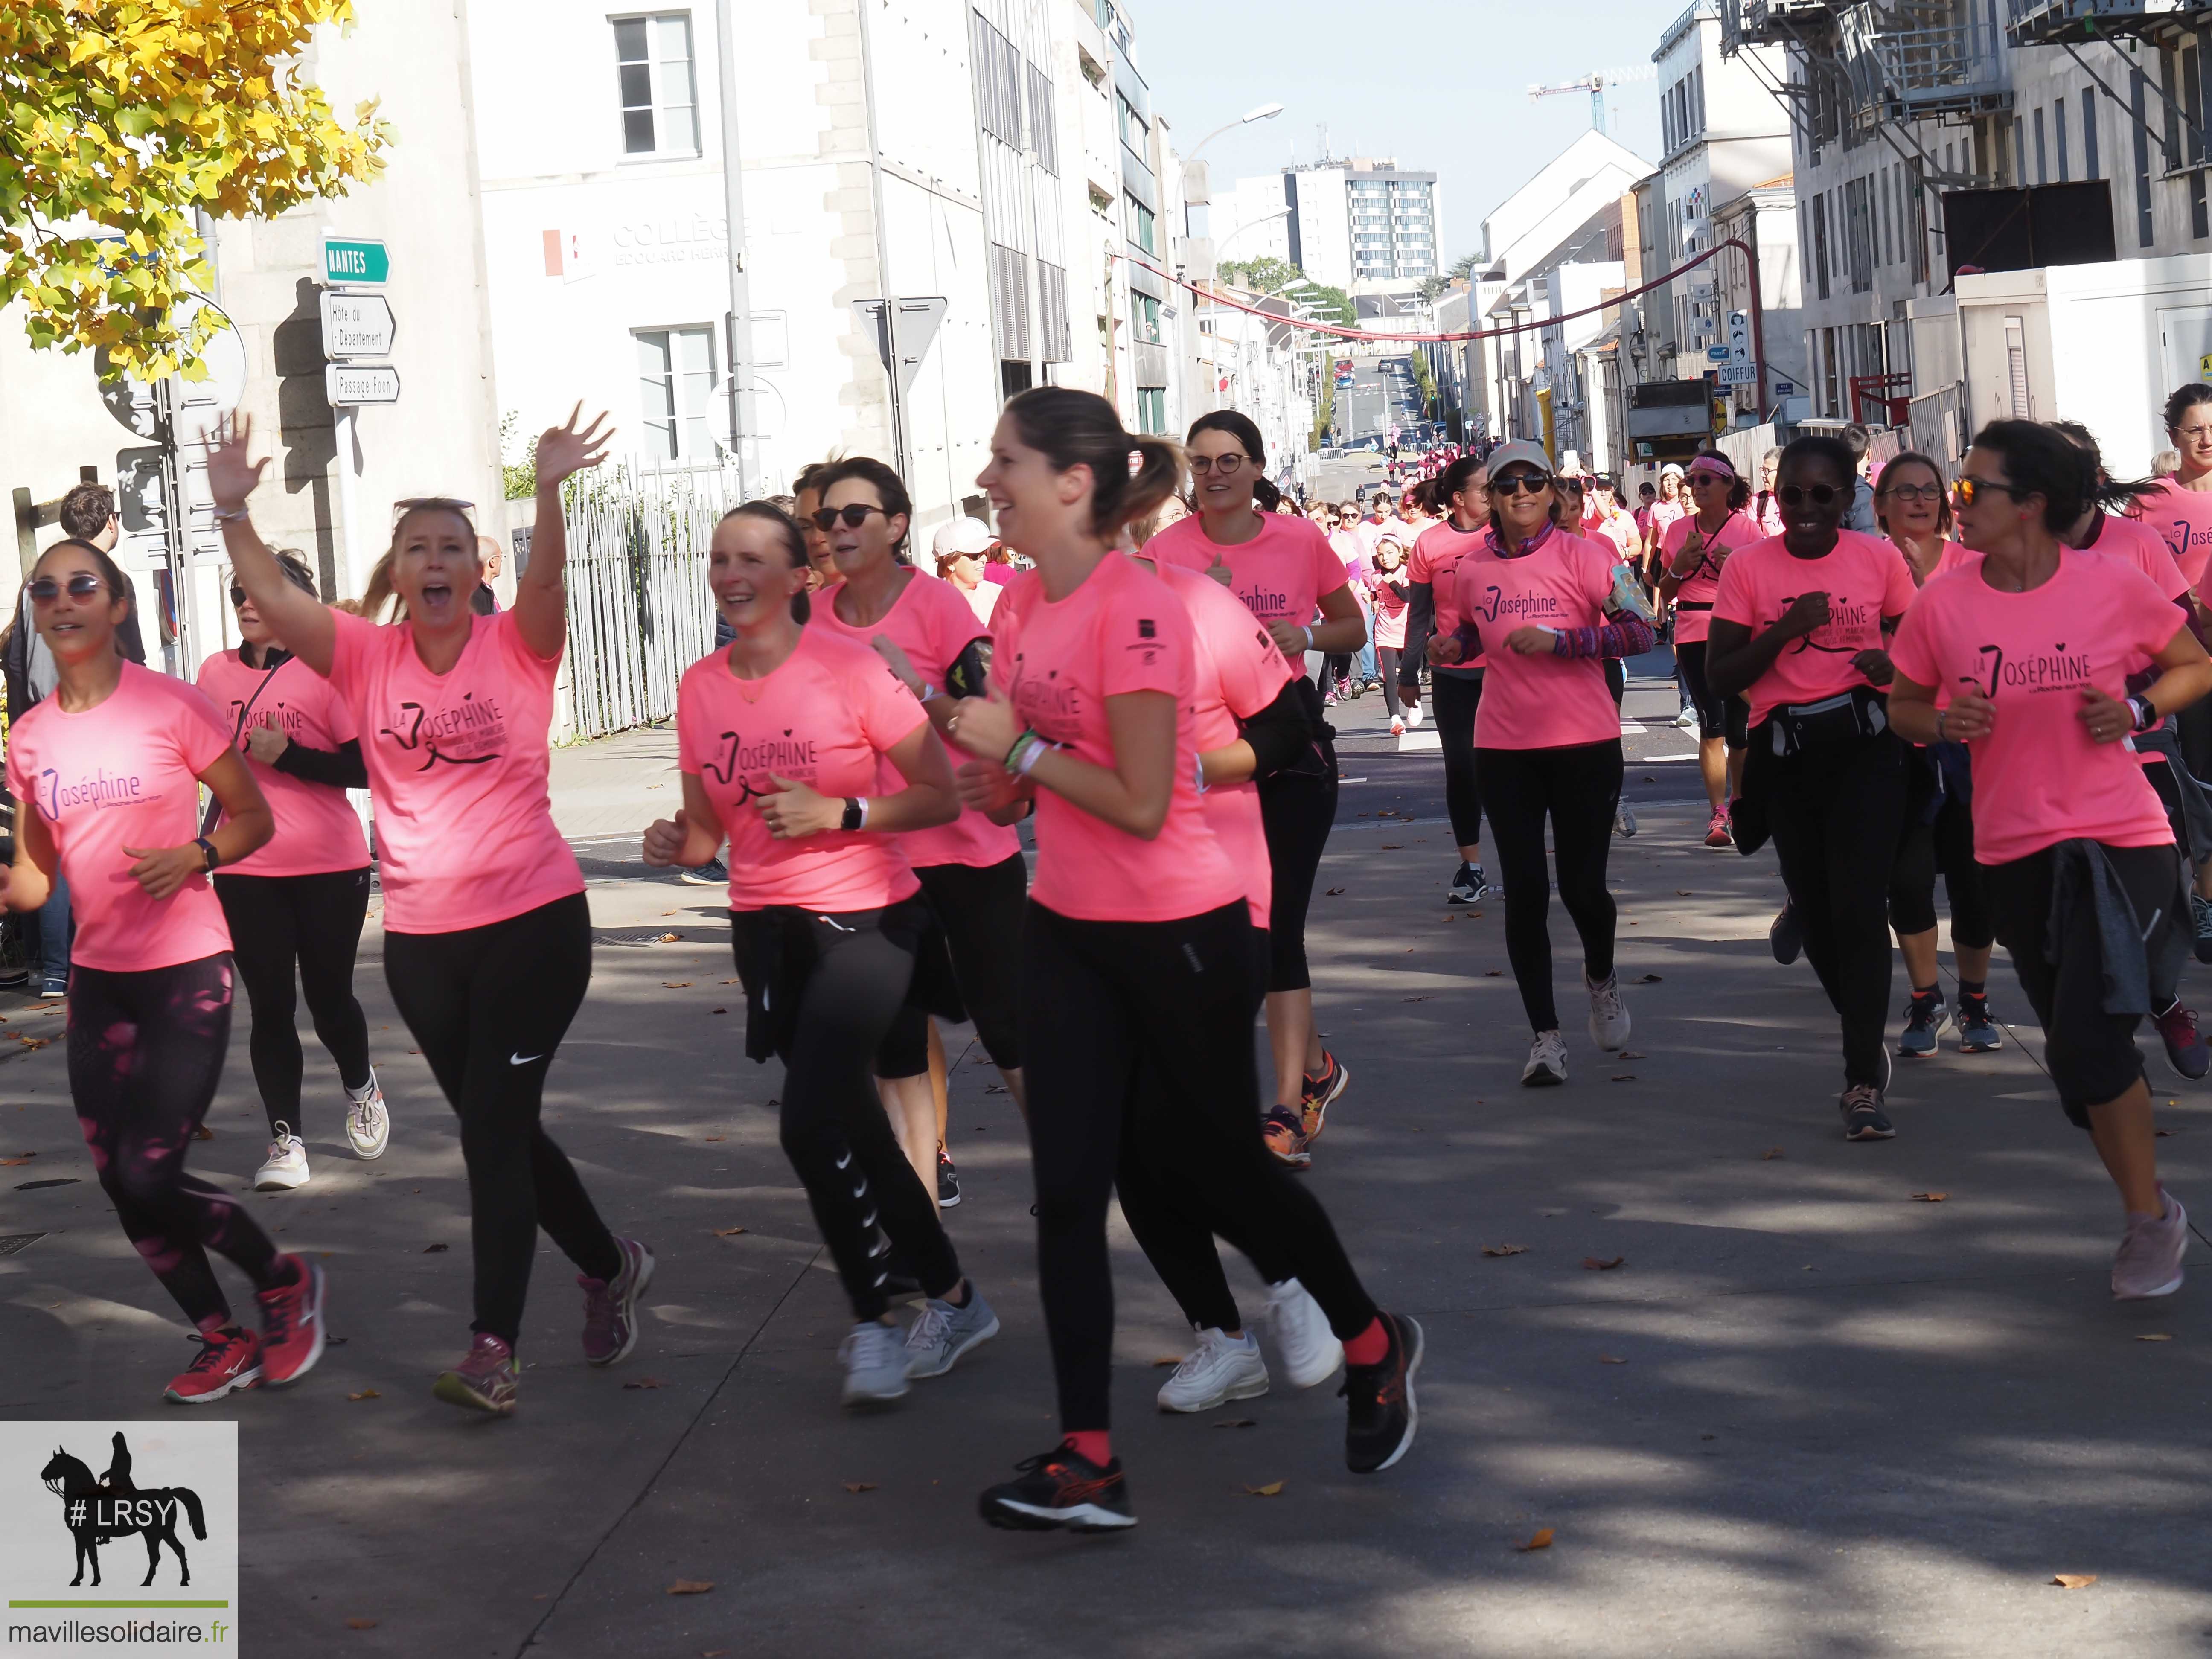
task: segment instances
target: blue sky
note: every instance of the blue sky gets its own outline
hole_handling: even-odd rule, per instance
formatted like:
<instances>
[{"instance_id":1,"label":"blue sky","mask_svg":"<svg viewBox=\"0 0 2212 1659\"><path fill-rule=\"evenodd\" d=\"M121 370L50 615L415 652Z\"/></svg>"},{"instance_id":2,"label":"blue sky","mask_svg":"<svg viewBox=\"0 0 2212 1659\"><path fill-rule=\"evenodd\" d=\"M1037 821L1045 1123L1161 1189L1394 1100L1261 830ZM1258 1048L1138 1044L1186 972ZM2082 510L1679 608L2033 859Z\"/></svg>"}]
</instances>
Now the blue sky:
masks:
<instances>
[{"instance_id":1,"label":"blue sky","mask_svg":"<svg viewBox=\"0 0 2212 1659\"><path fill-rule=\"evenodd\" d=\"M1589 97L1581 91L1530 102L1526 88L1621 68L1646 72L1662 31L1683 14L1688 0L1395 0L1379 7L1307 0L1236 5L1226 0L1121 0L1137 28L1138 62L1184 154L1210 131L1267 101L1285 105L1281 116L1223 134L1204 149L1218 192L1236 179L1314 159L1322 123L1333 155L1395 155L1401 165L1439 173L1445 262L1479 248L1481 217L1589 125ZM1608 90L1608 132L1649 160L1660 145L1656 82L1650 78Z\"/></svg>"}]
</instances>

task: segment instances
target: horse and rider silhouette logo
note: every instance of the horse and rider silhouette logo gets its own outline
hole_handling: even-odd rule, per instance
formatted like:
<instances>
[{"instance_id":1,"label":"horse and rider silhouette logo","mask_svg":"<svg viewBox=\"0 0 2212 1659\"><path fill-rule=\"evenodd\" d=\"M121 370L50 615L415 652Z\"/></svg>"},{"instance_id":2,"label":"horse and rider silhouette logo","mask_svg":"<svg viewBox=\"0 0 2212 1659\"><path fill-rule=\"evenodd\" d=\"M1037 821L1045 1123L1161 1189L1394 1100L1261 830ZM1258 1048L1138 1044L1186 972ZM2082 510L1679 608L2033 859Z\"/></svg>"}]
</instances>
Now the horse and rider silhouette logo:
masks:
<instances>
[{"instance_id":1,"label":"horse and rider silhouette logo","mask_svg":"<svg viewBox=\"0 0 2212 1659\"><path fill-rule=\"evenodd\" d=\"M208 1537L201 1498L186 1487L141 1488L132 1482L132 1457L123 1432L112 1435L112 1451L107 1472L96 1479L86 1464L58 1446L41 1474L45 1486L62 1500L64 1524L74 1538L77 1573L70 1587L81 1586L88 1565L94 1588L101 1584L98 1553L100 1545L135 1534L142 1536L148 1552L148 1569L141 1587L152 1585L161 1561L161 1546L166 1542L177 1558L180 1587L191 1583L186 1553L175 1528L180 1513L188 1520L194 1539L204 1540Z\"/></svg>"}]
</instances>

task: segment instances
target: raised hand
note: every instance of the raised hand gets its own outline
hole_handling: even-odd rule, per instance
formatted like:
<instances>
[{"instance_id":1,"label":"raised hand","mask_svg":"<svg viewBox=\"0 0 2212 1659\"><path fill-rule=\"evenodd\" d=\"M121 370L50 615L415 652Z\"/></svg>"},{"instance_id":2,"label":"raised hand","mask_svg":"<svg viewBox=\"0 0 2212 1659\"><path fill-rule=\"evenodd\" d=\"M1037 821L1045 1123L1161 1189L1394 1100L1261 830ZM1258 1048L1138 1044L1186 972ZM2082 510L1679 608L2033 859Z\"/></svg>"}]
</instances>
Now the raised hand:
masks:
<instances>
[{"instance_id":1,"label":"raised hand","mask_svg":"<svg viewBox=\"0 0 2212 1659\"><path fill-rule=\"evenodd\" d=\"M1224 586L1231 586L1233 583L1233 573L1227 565L1221 551L1217 545L1214 551L1212 562L1204 573Z\"/></svg>"},{"instance_id":2,"label":"raised hand","mask_svg":"<svg viewBox=\"0 0 2212 1659\"><path fill-rule=\"evenodd\" d=\"M615 429L605 426L606 414L597 415L588 427L579 430L581 406L580 400L565 425L546 429L538 439L536 449L536 475L540 490L555 487L578 471L601 465Z\"/></svg>"},{"instance_id":3,"label":"raised hand","mask_svg":"<svg viewBox=\"0 0 2212 1659\"><path fill-rule=\"evenodd\" d=\"M253 422L250 415L235 415L219 421L204 446L208 459L207 477L210 495L219 511L234 512L242 507L260 481L268 463L265 458L258 463L247 460Z\"/></svg>"}]
</instances>

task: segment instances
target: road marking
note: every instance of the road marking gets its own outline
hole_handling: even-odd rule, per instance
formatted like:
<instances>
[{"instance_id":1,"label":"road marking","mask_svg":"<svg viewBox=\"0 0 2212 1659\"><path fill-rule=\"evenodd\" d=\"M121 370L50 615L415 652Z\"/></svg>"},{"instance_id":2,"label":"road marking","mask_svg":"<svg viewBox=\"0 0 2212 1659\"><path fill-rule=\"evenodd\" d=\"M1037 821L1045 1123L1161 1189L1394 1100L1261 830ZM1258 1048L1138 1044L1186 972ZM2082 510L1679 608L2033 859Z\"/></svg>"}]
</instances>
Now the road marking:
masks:
<instances>
[{"instance_id":1,"label":"road marking","mask_svg":"<svg viewBox=\"0 0 2212 1659\"><path fill-rule=\"evenodd\" d=\"M1683 755L1668 755L1644 757L1632 763L1638 764L1664 763L1697 761L1700 757L1696 751Z\"/></svg>"},{"instance_id":2,"label":"road marking","mask_svg":"<svg viewBox=\"0 0 2212 1659\"><path fill-rule=\"evenodd\" d=\"M1399 736L1398 747L1400 752L1419 750L1441 750L1441 735L1433 730L1410 730Z\"/></svg>"}]
</instances>

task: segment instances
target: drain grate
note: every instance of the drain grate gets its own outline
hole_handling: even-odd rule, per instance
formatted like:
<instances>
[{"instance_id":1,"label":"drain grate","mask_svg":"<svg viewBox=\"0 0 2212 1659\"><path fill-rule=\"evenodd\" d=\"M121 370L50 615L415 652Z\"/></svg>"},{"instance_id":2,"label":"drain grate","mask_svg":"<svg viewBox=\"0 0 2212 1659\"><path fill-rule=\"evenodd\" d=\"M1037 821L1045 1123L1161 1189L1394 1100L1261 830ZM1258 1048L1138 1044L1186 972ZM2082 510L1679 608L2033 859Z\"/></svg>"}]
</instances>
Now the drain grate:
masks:
<instances>
[{"instance_id":1,"label":"drain grate","mask_svg":"<svg viewBox=\"0 0 2212 1659\"><path fill-rule=\"evenodd\" d=\"M0 1236L0 1259L3 1259L22 1251L45 1236L45 1232L33 1232L21 1235Z\"/></svg>"}]
</instances>

